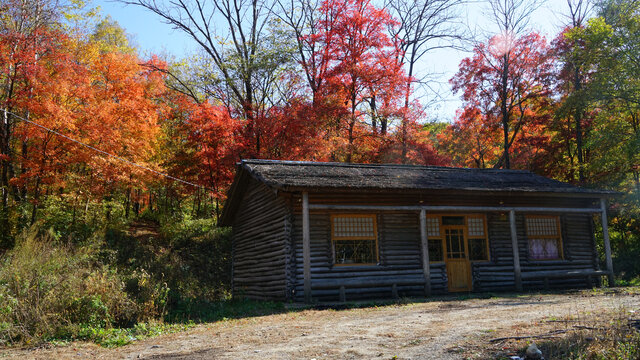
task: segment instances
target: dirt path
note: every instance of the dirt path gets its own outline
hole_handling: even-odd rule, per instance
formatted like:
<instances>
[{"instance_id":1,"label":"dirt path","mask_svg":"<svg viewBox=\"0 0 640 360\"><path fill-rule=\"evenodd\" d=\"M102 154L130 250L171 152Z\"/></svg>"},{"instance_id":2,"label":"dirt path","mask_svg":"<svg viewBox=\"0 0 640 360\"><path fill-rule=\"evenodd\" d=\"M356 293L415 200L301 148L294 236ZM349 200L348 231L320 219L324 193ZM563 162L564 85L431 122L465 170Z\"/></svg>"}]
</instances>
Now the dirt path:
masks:
<instances>
[{"instance_id":1,"label":"dirt path","mask_svg":"<svg viewBox=\"0 0 640 360\"><path fill-rule=\"evenodd\" d=\"M533 330L543 331L549 319L584 316L610 310L640 311L640 295L621 293L597 294L587 292L561 295L536 295L487 299L447 300L346 310L307 310L282 314L205 324L185 332L148 339L117 349L104 349L91 344L76 344L66 347L5 353L9 357L45 359L139 359L381 359L448 359L473 358L474 347L488 343L489 339L500 336L530 335Z\"/></svg>"}]
</instances>

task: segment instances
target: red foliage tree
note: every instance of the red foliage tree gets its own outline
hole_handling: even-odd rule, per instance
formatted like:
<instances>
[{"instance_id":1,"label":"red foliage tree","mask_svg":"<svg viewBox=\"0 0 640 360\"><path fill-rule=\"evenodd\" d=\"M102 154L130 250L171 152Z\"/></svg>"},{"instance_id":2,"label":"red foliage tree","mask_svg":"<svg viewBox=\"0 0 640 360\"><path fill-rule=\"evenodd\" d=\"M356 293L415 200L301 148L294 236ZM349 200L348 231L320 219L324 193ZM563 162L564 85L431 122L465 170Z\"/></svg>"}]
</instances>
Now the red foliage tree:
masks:
<instances>
[{"instance_id":1,"label":"red foliage tree","mask_svg":"<svg viewBox=\"0 0 640 360\"><path fill-rule=\"evenodd\" d=\"M317 92L324 98L334 99L334 103L341 104L342 111L336 111L335 115L339 118L336 124L339 140L333 140L337 148L332 156L337 159L343 157L348 163L353 160L366 161L371 158L366 153L377 153L375 149L387 141L379 138L387 135L388 120L397 110L397 103L403 98L400 88L407 80L396 55L399 50L385 31L397 23L384 9L377 9L367 0L325 0L320 9L322 15L318 33L311 38L317 49L314 59L315 76L325 78ZM315 103L318 104L318 94L315 93Z\"/></svg>"},{"instance_id":2,"label":"red foliage tree","mask_svg":"<svg viewBox=\"0 0 640 360\"><path fill-rule=\"evenodd\" d=\"M510 168L513 156L519 164L527 163L527 156L538 151L530 148L517 154L518 145L532 144L531 137L539 137L544 129L541 125L547 123L550 118L548 109L550 105L552 60L546 40L537 33L531 33L515 39L507 35L499 35L492 38L488 44L481 44L475 47L473 57L464 59L460 65L460 70L451 81L455 92L461 91L465 109L461 114L462 118L458 126L467 128L476 121L481 121L484 127L491 129L499 128L502 132L501 155L492 165L496 167Z\"/></svg>"}]
</instances>

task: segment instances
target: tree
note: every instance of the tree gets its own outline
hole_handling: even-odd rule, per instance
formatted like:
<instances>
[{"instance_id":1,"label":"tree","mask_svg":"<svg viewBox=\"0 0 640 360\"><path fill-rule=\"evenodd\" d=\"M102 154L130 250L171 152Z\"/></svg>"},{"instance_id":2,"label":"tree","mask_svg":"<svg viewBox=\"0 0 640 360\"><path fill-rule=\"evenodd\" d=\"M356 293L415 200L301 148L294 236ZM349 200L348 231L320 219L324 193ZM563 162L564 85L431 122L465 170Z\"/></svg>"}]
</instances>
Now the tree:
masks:
<instances>
[{"instance_id":1,"label":"tree","mask_svg":"<svg viewBox=\"0 0 640 360\"><path fill-rule=\"evenodd\" d=\"M32 124L22 122L16 129L15 137L23 144L16 153L21 160L20 171L10 182L23 189L22 200L29 199L33 204L31 222L35 220L44 186L57 186L60 190L72 185L68 190L82 188L87 198L111 193L118 189L119 184L129 180L132 172L143 178L148 175L82 145L105 150L111 154L143 165L152 156L153 144L157 135L157 121L164 108L154 100L164 91L163 79L160 75L141 66L137 57L119 52L101 53L99 43L79 43L68 41L59 33L50 47L38 60L38 76L28 79L30 97L21 97L16 106L30 114L30 120L57 133L50 132ZM61 135L67 136L80 142L73 142ZM77 171L86 176L76 177Z\"/></svg>"},{"instance_id":2,"label":"tree","mask_svg":"<svg viewBox=\"0 0 640 360\"><path fill-rule=\"evenodd\" d=\"M386 122L378 129L378 118L393 113L400 95L400 85L405 83L406 78L400 64L396 61L398 49L384 31L396 23L384 9L377 9L367 0L326 0L321 6L322 18L319 25L320 30L313 40L318 48L323 49L318 52L322 56L320 68L326 68L326 85L323 90L323 96L335 97L345 104L345 112L344 121L339 125L346 133L345 161L352 162L356 150L356 140L363 141L368 134L386 133ZM364 120L369 115L369 124Z\"/></svg>"},{"instance_id":3,"label":"tree","mask_svg":"<svg viewBox=\"0 0 640 360\"><path fill-rule=\"evenodd\" d=\"M212 66L207 76L216 86L210 87L211 92L200 93L227 106L231 111L231 115L245 120L244 131L246 136L251 137L251 146L245 155L252 157L260 157L262 153L262 143L265 139L259 124L259 112L265 110L269 94L273 91L280 66L288 62L288 51L282 51L285 46L271 22L271 5L259 0L227 0L211 2L196 0L192 2L159 2L151 0L118 0L123 3L143 7L154 13L167 23L184 33L195 41L203 54L199 56ZM193 83L175 76L182 87ZM184 93L197 96L198 91L183 89Z\"/></svg>"},{"instance_id":4,"label":"tree","mask_svg":"<svg viewBox=\"0 0 640 360\"><path fill-rule=\"evenodd\" d=\"M489 116L477 107L466 107L458 112L456 120L454 123L446 127L439 135L439 141L441 149L452 158L452 162L456 165L465 167L486 168L491 166L496 163L500 157L500 147L495 145L500 144L500 130L496 121L491 121Z\"/></svg>"},{"instance_id":5,"label":"tree","mask_svg":"<svg viewBox=\"0 0 640 360\"><path fill-rule=\"evenodd\" d=\"M0 11L3 15L0 19L0 106L2 110L2 119L0 123L0 182L2 207L0 217L0 224L4 221L8 206L9 194L13 194L15 201L20 199L19 189L11 185L9 181L15 175L13 147L12 149L13 134L18 120L11 115L18 112L28 118L29 114L20 111L16 104L17 99L30 96L30 90L25 83L26 78L34 76L38 66L37 60L45 50L51 38L45 29L55 23L60 14L55 11L57 2L41 0L30 2L15 0L3 0L0 4Z\"/></svg>"},{"instance_id":6,"label":"tree","mask_svg":"<svg viewBox=\"0 0 640 360\"><path fill-rule=\"evenodd\" d=\"M588 0L567 0L569 25L558 36L552 45L562 65L557 75L559 82L559 90L563 96L562 105L557 113L557 118L566 118L568 123L573 122L567 126L574 129L565 135L567 157L569 158L571 169L568 169L569 180L574 180L570 175L574 166L574 158L577 158L578 181L583 184L585 180L584 168L586 151L583 145L583 139L589 119L585 119L588 104L587 97L583 90L589 75L584 55L583 42L573 37L571 33L579 30L584 26L591 7ZM573 148L571 138L575 138L575 151Z\"/></svg>"},{"instance_id":7,"label":"tree","mask_svg":"<svg viewBox=\"0 0 640 360\"><path fill-rule=\"evenodd\" d=\"M493 166L511 168L511 147L521 136L527 124L533 125L543 120L545 116L540 117L537 107L545 104L550 92L552 61L546 40L535 32L517 38L513 38L497 35L491 38L488 44L479 44L474 49L474 56L463 60L460 65L460 70L451 81L455 93L460 91L466 108L477 108L483 112L482 120L499 123L502 131L502 155ZM472 114L475 112L464 110L464 114Z\"/></svg>"},{"instance_id":8,"label":"tree","mask_svg":"<svg viewBox=\"0 0 640 360\"><path fill-rule=\"evenodd\" d=\"M398 21L398 26L393 26L389 29L392 39L396 39L399 50L397 61L405 67L407 75L404 93L404 112L408 114L412 101L411 97L415 90L414 84L425 85L425 75L420 76L416 72L416 65L428 54L437 49L455 46L466 37L460 29L460 24L456 24L459 18L458 9L466 1L462 0L421 0L417 1L397 0L387 0L384 7L389 10L391 15L396 17ZM401 141L402 149L401 158L403 163L407 162L408 144L409 119L403 117L401 125Z\"/></svg>"},{"instance_id":9,"label":"tree","mask_svg":"<svg viewBox=\"0 0 640 360\"><path fill-rule=\"evenodd\" d=\"M492 18L499 31L498 35L492 36L490 40L491 54L482 55L488 60L493 56L493 69L498 72L498 86L497 90L503 134L503 157L498 165L510 169L510 157L509 153L511 125L511 112L516 105L517 101L514 97L509 84L519 80L509 78L514 74L513 66L511 62L513 58L519 58L518 54L512 54L513 51L518 51L518 45L524 44L516 44L516 40L524 33L529 21L529 16L539 5L539 1L521 0L489 0ZM475 49L483 49L478 44Z\"/></svg>"},{"instance_id":10,"label":"tree","mask_svg":"<svg viewBox=\"0 0 640 360\"><path fill-rule=\"evenodd\" d=\"M640 107L640 61L638 55L640 51L640 4L634 1L611 1L602 3L599 12L599 17L589 20L587 27L574 29L566 36L572 41L577 41L584 44L576 56L580 57L590 73L589 81L586 85L585 91L590 101L595 102L599 110L595 117L592 134L588 142L589 147L600 150L592 155L590 166L594 177L601 179L606 176L622 185L627 182L636 193L640 193Z\"/></svg>"},{"instance_id":11,"label":"tree","mask_svg":"<svg viewBox=\"0 0 640 360\"><path fill-rule=\"evenodd\" d=\"M317 0L277 0L274 15L290 28L290 36L296 48L294 58L300 65L311 93L312 103L316 105L320 98L319 94L327 75L328 54L329 47L320 47L321 43L318 41L321 32L325 34L332 33L335 19L331 18L325 18L321 21L323 15L320 11L321 2Z\"/></svg>"},{"instance_id":12,"label":"tree","mask_svg":"<svg viewBox=\"0 0 640 360\"><path fill-rule=\"evenodd\" d=\"M213 190L216 201L216 215L220 216L219 201L224 198L224 191L231 182L233 177L233 172L237 150L237 143L234 139L237 125L224 108L212 106L208 103L204 103L195 106L190 117L190 124L191 128L189 139L191 147L195 149L200 171L198 173L198 181L206 187Z\"/></svg>"},{"instance_id":13,"label":"tree","mask_svg":"<svg viewBox=\"0 0 640 360\"><path fill-rule=\"evenodd\" d=\"M131 40L130 40L125 31L120 25L109 16L108 16L95 25L93 32L90 36L90 41L97 43L100 47L100 51L103 53L118 51L130 54L136 54L136 49L130 45Z\"/></svg>"}]
</instances>

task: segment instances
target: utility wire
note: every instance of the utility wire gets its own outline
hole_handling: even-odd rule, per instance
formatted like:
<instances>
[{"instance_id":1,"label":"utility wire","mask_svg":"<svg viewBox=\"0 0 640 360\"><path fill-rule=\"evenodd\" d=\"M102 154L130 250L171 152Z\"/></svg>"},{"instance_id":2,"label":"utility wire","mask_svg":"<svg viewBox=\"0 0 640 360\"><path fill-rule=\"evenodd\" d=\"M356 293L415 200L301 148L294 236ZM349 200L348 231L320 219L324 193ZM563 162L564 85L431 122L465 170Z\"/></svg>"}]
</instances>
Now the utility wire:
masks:
<instances>
[{"instance_id":1,"label":"utility wire","mask_svg":"<svg viewBox=\"0 0 640 360\"><path fill-rule=\"evenodd\" d=\"M163 173L142 165L136 163L124 158L99 149L63 134L59 132L27 119L14 113L4 110L5 113L10 114L16 118L36 126L42 129L64 138L99 153L136 167L167 178L179 182L195 187L207 190L213 190L205 187L179 178Z\"/></svg>"}]
</instances>

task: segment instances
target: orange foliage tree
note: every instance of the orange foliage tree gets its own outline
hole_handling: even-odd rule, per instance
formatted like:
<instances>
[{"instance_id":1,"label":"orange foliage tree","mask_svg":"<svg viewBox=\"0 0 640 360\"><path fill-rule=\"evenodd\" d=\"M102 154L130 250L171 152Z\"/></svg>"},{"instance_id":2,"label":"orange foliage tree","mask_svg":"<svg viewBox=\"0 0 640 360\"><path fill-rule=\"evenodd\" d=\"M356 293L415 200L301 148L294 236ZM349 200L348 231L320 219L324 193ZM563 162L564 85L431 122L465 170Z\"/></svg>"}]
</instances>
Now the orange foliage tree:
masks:
<instances>
[{"instance_id":1,"label":"orange foliage tree","mask_svg":"<svg viewBox=\"0 0 640 360\"><path fill-rule=\"evenodd\" d=\"M87 199L107 195L134 181L148 181L149 174L90 148L100 149L118 157L150 167L147 162L152 156L158 132L157 121L165 107L156 101L165 90L163 76L142 66L136 56L116 51L105 53L99 51L98 44L70 37L58 30L43 28L36 31L38 41L24 56L30 59L28 70L16 82L21 92L6 105L7 114L21 114L13 117L13 141L22 145L13 149L8 161L14 170L9 182L20 199L33 202L31 221L35 220L41 193L55 191L64 196L79 197L80 193Z\"/></svg>"}]
</instances>

